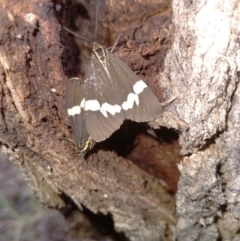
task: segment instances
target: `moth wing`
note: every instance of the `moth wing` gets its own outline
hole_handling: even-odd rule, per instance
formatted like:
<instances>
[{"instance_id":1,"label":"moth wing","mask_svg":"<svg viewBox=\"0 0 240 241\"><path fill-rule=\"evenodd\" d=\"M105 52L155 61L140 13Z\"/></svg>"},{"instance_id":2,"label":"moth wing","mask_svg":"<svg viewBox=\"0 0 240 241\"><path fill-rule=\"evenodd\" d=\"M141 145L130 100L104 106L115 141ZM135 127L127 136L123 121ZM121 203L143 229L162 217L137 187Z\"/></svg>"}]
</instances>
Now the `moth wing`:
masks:
<instances>
[{"instance_id":1,"label":"moth wing","mask_svg":"<svg viewBox=\"0 0 240 241\"><path fill-rule=\"evenodd\" d=\"M116 92L118 91L112 84L112 76L109 75L108 70L106 70L96 56L92 55L87 76L87 82L88 80L87 89L87 96L84 109L85 107L86 123L87 129L90 136L94 141L98 142L102 141L106 139L114 132L119 129L125 118L121 108L121 103Z\"/></svg>"},{"instance_id":2,"label":"moth wing","mask_svg":"<svg viewBox=\"0 0 240 241\"><path fill-rule=\"evenodd\" d=\"M124 112L125 118L138 122L146 122L155 119L163 112L163 108L155 95L152 91L146 84L143 80L142 80L121 60L116 56L108 51L106 51L108 56L108 63L107 63L110 75L115 77L112 81L114 85L113 89L118 89L118 97L122 102L122 107Z\"/></svg>"},{"instance_id":3,"label":"moth wing","mask_svg":"<svg viewBox=\"0 0 240 241\"><path fill-rule=\"evenodd\" d=\"M86 86L85 79L81 80L78 78L72 78L68 80L68 81L66 89L66 107L67 109L71 127L77 144L80 148L80 149L83 148L87 141L89 137L89 135L86 127L84 110L81 106L81 102L84 100L86 93Z\"/></svg>"}]
</instances>

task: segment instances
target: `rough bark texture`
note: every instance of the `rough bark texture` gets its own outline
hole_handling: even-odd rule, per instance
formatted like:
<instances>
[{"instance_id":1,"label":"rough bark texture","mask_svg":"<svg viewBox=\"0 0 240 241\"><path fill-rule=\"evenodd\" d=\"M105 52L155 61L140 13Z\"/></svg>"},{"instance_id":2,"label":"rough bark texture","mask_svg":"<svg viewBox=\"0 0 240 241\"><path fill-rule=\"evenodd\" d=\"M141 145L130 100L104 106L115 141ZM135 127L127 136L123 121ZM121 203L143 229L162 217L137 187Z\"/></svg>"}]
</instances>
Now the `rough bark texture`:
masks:
<instances>
[{"instance_id":1,"label":"rough bark texture","mask_svg":"<svg viewBox=\"0 0 240 241\"><path fill-rule=\"evenodd\" d=\"M173 1L174 36L172 45L168 51L172 28L169 16L170 3L155 1L121 1L120 5L113 1L102 1L99 11L100 15L100 35L98 41L106 46L111 45L119 32L126 30L120 39L117 55L127 62L137 73L148 78L151 86L161 101L177 97L166 109L167 111L156 121L150 124L154 128L162 126L175 128L179 132L182 153L186 155L179 167L181 173L177 195L177 216L175 212L175 198L169 193L174 193L170 183L154 172L155 178L151 175L148 166L144 171L127 159L118 156L115 152L107 151L106 145L99 144L93 151L86 156L79 155L71 144L58 138L65 137L72 138L64 105L64 93L67 78L84 73L87 52L82 47L80 60L85 62L78 61L71 35L63 31L61 43L61 23L74 28L80 28L82 34L86 36L94 32L94 21L95 1L91 1L87 10L84 3L79 5L80 12L72 14L82 17L72 20L69 16L70 2L63 2L62 6L46 0L28 1L11 1L1 0L0 53L1 68L0 85L0 141L13 162L19 166L37 197L48 206L66 210L71 204L70 199L81 209L86 208L94 213L108 214L113 218L115 230L123 233L131 240L148 241L163 240L205 240L237 240L240 226L239 197L239 157L240 125L238 80L240 64L239 55L239 25L240 7L237 1L192 3L185 1ZM154 141L139 155L132 153L126 157L157 167L151 161L158 156L158 147ZM87 20L93 25L87 26L87 32L82 32ZM67 46L63 51L62 42ZM163 58L166 64L163 71ZM145 136L142 143L147 143Z\"/></svg>"},{"instance_id":2,"label":"rough bark texture","mask_svg":"<svg viewBox=\"0 0 240 241\"><path fill-rule=\"evenodd\" d=\"M240 122L239 107L239 71L240 67L239 34L239 24L240 8L239 1L211 1L191 2L175 0L173 4L173 10L175 33L175 38L171 49L165 59L165 72L160 77L166 85L166 91L171 90L172 94L178 97L171 110L189 125L188 131L181 136L182 151L188 155L183 160L180 166L181 177L178 185L177 200L177 213L178 219L176 231L177 240L239 240L239 230L240 226L239 217L239 175L240 171L239 160L239 141Z\"/></svg>"},{"instance_id":3,"label":"rough bark texture","mask_svg":"<svg viewBox=\"0 0 240 241\"><path fill-rule=\"evenodd\" d=\"M72 138L65 109L64 93L67 79L80 73L78 66L85 67L74 59L78 52L73 52L73 37L62 31L62 39L66 47L63 52L61 37L61 29L60 22L68 26L70 2L65 2L59 12L53 8L61 6L45 0L30 1L6 1L2 0L0 4L1 8L1 44L0 48L1 62L1 102L1 131L0 140L3 145L3 150L10 155L10 159L21 169L32 189L41 202L51 207L68 211L74 202L80 210L87 209L96 214L98 213L111 216L116 232L122 232L131 240L159 240L171 235L170 227L175 224L175 207L174 197L170 195L171 189L167 183L154 177L136 166L130 161L119 156L114 152L106 150L106 146L97 146L87 157L76 153L76 148L70 143L58 138L65 137ZM141 57L142 63L135 64L135 70L142 75L147 75L144 71L148 65L153 67L154 61L147 61L144 54L150 59L154 53L159 53L159 49L152 53L146 53L146 45L142 45L141 52L136 51L136 56L129 58L133 44L131 39L136 30L132 28L121 40L122 44L128 45L128 52L119 51L119 55L128 56L130 64L132 60ZM112 1L108 7L108 17L113 26L114 18L120 16L118 25L129 25L133 20L126 21L127 15L124 11L136 10L132 1L131 7L126 4L120 9L113 9L118 4ZM144 5L137 3L140 13L144 9L149 16L156 15L156 20L167 18L156 14L161 13L167 7L167 3ZM152 40L157 44L165 37L165 31L168 37L170 32L156 28L163 36ZM95 18L90 15L96 8L94 4L90 4L89 17L91 25L95 23ZM100 22L105 19L102 15L102 5L100 5ZM102 27L99 35L107 36ZM68 77L63 72L63 61L65 65ZM144 35L143 25L138 26ZM154 10L150 11L144 6L148 6ZM78 26L74 21L70 26ZM135 14L140 22L142 18ZM144 162L142 155L140 161ZM83 12L84 7L80 4ZM150 157L146 156L145 160Z\"/></svg>"}]
</instances>

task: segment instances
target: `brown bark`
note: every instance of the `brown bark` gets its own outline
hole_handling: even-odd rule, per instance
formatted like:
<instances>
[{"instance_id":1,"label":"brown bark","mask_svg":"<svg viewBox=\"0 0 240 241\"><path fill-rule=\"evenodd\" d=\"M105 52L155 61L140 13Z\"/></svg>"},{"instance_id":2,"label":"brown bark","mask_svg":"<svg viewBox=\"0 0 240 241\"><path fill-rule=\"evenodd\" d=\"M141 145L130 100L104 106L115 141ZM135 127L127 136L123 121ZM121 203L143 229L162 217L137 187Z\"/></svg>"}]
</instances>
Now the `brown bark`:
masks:
<instances>
[{"instance_id":1,"label":"brown bark","mask_svg":"<svg viewBox=\"0 0 240 241\"><path fill-rule=\"evenodd\" d=\"M169 3L156 1L143 2L123 1L119 5L114 1L102 2L99 9L100 27L98 41L106 46L112 45L118 33L126 30L120 39L116 54L130 65L132 69L149 80L149 84L161 101L177 97L170 105L166 106L166 111L157 121L150 123L153 128L165 126L179 131L182 152L185 156L179 167L181 173L176 200L177 216L175 212L175 199L170 193L175 193L174 184L158 172L161 164L157 158L159 154L159 143L154 139L138 133L138 147L124 158L109 150L109 143L101 143L91 152L87 156L79 155L71 144L58 138L72 138L64 105L64 95L66 82L69 77L83 74L87 64L87 51L82 40L76 40L83 45L78 48L74 45L72 36L65 32L61 32L60 23L80 29L82 34L89 37L94 31L94 21L95 1L78 5L79 12L71 13L71 2L64 2L61 11L54 10L54 3L46 1L12 1L0 0L1 12L1 42L0 49L1 65L0 88L1 105L0 120L0 141L13 162L19 166L37 197L48 206L60 209L68 209L72 200L80 210L85 207L94 213L110 214L114 222L115 231L122 232L131 240L171 240L175 236L177 240L237 240L239 227L239 129L239 52L239 7L237 2L219 3L204 2L192 4L177 0L173 2L174 30L173 44L169 47L169 41L173 28L170 22ZM169 169L174 171L169 177L178 176L176 167L169 165ZM74 48L81 50L79 62Z\"/></svg>"},{"instance_id":2,"label":"brown bark","mask_svg":"<svg viewBox=\"0 0 240 241\"><path fill-rule=\"evenodd\" d=\"M123 233L131 240L158 240L166 235L170 235L170 226L175 223L174 197L169 194L170 186L142 170L130 161L119 156L114 152L108 150L100 144L87 156L76 154L76 150L72 144L58 138L66 137L72 138L64 105L64 95L66 82L69 77L79 72L72 56L73 45L72 38L68 33L63 32L62 38L66 46L64 52L61 41L61 27L59 23L67 24L69 19L67 7L69 3L62 4L63 8L60 12L54 11L54 4L49 1L3 1L1 3L1 44L0 48L2 72L1 79L1 129L0 140L3 145L3 150L10 155L10 159L21 169L35 194L41 202L51 207L67 210L73 201L79 209L86 208L94 213L108 214L113 218L115 230ZM139 73L147 76L146 66L149 65L153 70L154 58L148 61L143 56L154 57L159 50L151 50L144 44L141 50L136 52L136 56L130 57L129 52L119 50L118 54L129 58L129 64L136 58L141 57L142 61L134 66ZM146 9L147 19L161 12L168 3L161 3L158 8L150 11ZM125 11L116 9L116 13L125 18L119 20L119 27L124 21L127 25L134 20L130 19L126 22L127 14L118 14ZM109 19L117 16L112 12L115 5L109 5ZM128 50L134 41L122 38L122 42L128 44ZM140 34L147 39L147 35L139 24ZM131 28L125 36L134 34L135 29ZM66 66L67 78L63 70L63 59ZM137 23L141 22L142 16L138 16ZM140 4L139 12L145 7ZM156 44L161 40L158 36ZM164 38L164 32L159 30ZM144 158L148 159L150 152ZM133 152L131 158L136 158ZM135 9L131 7L129 11ZM95 22L94 18L90 22ZM141 157L143 163L145 159ZM106 32L103 36L107 36Z\"/></svg>"},{"instance_id":3,"label":"brown bark","mask_svg":"<svg viewBox=\"0 0 240 241\"><path fill-rule=\"evenodd\" d=\"M166 70L159 77L167 82L166 89L178 97L175 105L171 105L171 111L176 114L189 125L189 129L181 137L182 151L187 155L179 167L181 173L177 195L177 213L178 219L176 232L177 240L239 240L239 216L239 132L240 128L239 107L239 23L239 1L206 1L188 3L178 0L173 2L175 34L174 42L165 59Z\"/></svg>"}]
</instances>

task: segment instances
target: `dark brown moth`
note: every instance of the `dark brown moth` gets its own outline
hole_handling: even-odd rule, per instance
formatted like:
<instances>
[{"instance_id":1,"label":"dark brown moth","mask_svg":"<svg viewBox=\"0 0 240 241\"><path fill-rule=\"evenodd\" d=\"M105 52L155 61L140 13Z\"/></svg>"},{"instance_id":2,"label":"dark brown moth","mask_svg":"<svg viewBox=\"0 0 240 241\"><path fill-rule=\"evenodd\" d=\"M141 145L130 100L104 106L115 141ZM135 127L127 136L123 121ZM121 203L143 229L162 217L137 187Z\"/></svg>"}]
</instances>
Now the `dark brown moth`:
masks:
<instances>
[{"instance_id":1,"label":"dark brown moth","mask_svg":"<svg viewBox=\"0 0 240 241\"><path fill-rule=\"evenodd\" d=\"M127 119L138 122L147 122L155 119L163 112L163 108L157 98L152 91L143 80L136 75L127 65L114 54L95 42L93 48L90 61L86 75L84 79L74 78L69 79L66 90L66 104L67 110L74 136L78 146L83 153L93 148L94 142L100 142L106 139L119 129L125 119Z\"/></svg>"}]
</instances>

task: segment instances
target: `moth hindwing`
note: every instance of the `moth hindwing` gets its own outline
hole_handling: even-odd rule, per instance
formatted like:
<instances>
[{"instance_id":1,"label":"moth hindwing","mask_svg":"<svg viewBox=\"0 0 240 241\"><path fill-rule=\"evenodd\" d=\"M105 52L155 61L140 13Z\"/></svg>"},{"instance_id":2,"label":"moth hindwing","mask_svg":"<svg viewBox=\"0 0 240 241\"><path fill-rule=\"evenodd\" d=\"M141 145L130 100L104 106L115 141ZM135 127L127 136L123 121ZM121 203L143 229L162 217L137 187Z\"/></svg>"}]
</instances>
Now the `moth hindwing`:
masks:
<instances>
[{"instance_id":1,"label":"moth hindwing","mask_svg":"<svg viewBox=\"0 0 240 241\"><path fill-rule=\"evenodd\" d=\"M163 108L154 94L144 81L139 78L125 63L116 56L98 44L94 43L93 51L87 73L83 82L76 78L70 79L67 86L66 98L68 111L71 121L71 126L73 130L75 138L78 144L82 144L88 140L93 140L97 142L103 141L119 128L125 119L129 119L138 122L147 122L157 118L163 112Z\"/></svg>"},{"instance_id":2,"label":"moth hindwing","mask_svg":"<svg viewBox=\"0 0 240 241\"><path fill-rule=\"evenodd\" d=\"M71 78L68 82L66 89L66 107L68 111L68 115L70 120L70 124L77 144L81 152L86 152L94 147L94 142L91 140L87 130L84 118L85 118L85 114L83 108L81 105L80 101L84 100L84 97L86 93L86 86L85 79L81 80L78 78Z\"/></svg>"}]
</instances>

